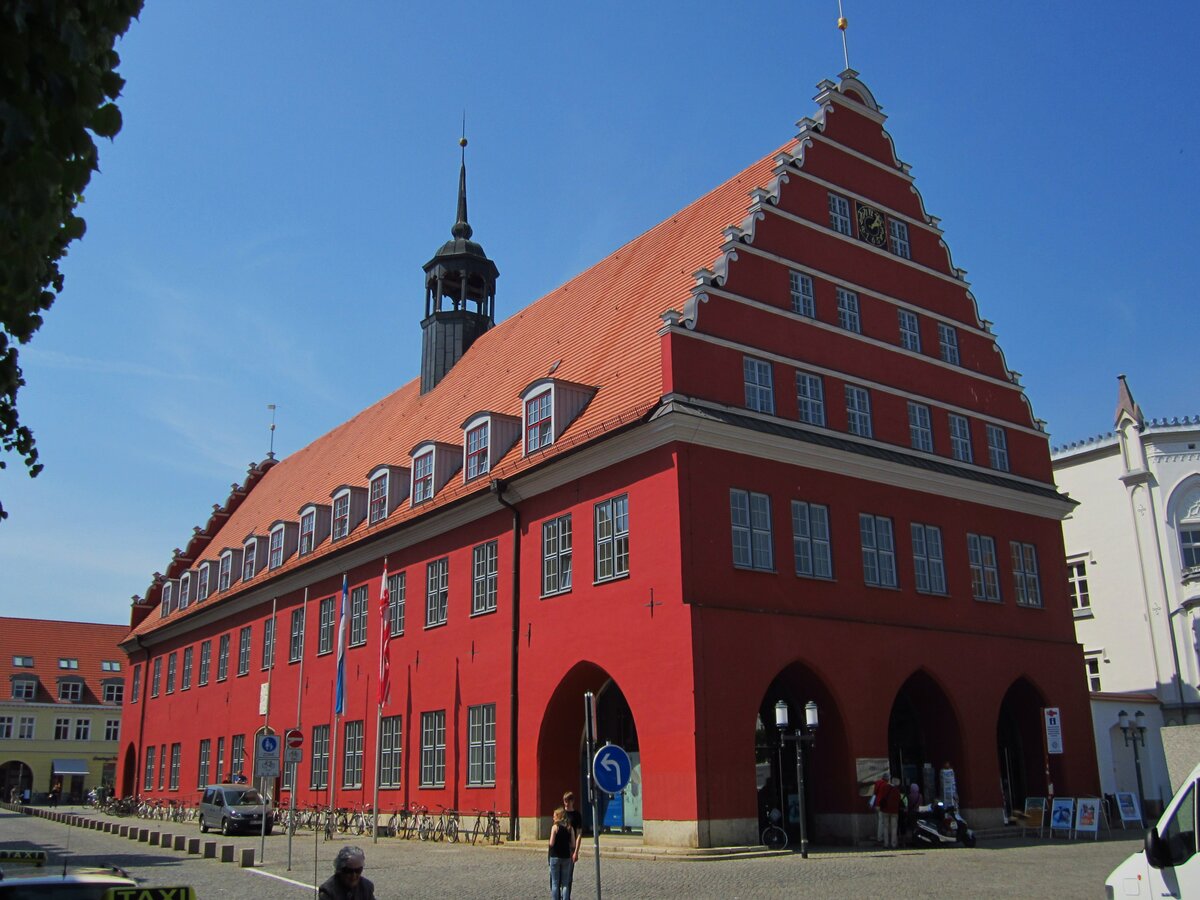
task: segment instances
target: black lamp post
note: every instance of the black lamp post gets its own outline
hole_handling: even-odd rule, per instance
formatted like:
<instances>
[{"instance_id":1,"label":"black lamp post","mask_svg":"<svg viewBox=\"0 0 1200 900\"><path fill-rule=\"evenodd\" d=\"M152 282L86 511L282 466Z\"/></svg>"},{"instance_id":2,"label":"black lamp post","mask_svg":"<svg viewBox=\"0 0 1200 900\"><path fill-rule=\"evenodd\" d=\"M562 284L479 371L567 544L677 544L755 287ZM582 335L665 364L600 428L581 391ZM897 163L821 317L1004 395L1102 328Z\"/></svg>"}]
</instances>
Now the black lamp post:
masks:
<instances>
[{"instance_id":1,"label":"black lamp post","mask_svg":"<svg viewBox=\"0 0 1200 900\"><path fill-rule=\"evenodd\" d=\"M775 706L776 724L780 731L781 742L790 741L795 743L801 854L802 858L808 858L808 845L802 745L815 743L815 733L819 723L818 708L814 701L810 701L804 706L805 724L797 727L794 734L788 734L789 720L788 708L785 701L779 700Z\"/></svg>"},{"instance_id":2,"label":"black lamp post","mask_svg":"<svg viewBox=\"0 0 1200 900\"><path fill-rule=\"evenodd\" d=\"M1139 814L1144 825L1145 815L1144 811L1145 803L1143 780L1140 764L1139 743L1144 747L1146 730L1144 713L1139 710L1134 714L1134 725L1130 727L1130 718L1126 710L1120 710L1118 714L1118 724L1122 731L1126 747L1132 743L1138 792L1139 806Z\"/></svg>"}]
</instances>

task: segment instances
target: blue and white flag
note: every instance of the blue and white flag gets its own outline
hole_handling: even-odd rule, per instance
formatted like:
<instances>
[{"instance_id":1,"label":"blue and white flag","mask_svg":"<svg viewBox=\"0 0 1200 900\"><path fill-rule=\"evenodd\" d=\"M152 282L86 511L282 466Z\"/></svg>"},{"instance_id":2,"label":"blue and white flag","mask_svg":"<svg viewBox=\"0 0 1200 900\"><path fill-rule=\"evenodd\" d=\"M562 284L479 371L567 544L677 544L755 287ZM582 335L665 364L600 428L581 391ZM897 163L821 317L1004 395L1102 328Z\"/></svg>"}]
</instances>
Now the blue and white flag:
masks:
<instances>
[{"instance_id":1,"label":"blue and white flag","mask_svg":"<svg viewBox=\"0 0 1200 900\"><path fill-rule=\"evenodd\" d=\"M346 643L345 639L348 596L348 575L344 573L339 615L339 621L337 641L337 671L335 701L335 715L342 715L344 708L345 684L345 655Z\"/></svg>"}]
</instances>

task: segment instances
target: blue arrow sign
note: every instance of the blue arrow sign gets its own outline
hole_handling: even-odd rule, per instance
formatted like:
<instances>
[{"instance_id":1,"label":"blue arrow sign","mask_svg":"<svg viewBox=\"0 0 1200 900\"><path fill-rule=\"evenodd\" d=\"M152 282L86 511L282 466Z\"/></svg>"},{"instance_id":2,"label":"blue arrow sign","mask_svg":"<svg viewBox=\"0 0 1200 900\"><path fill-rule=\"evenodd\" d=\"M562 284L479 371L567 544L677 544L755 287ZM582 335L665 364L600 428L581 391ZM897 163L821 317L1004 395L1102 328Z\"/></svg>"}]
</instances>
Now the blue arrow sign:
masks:
<instances>
[{"instance_id":1,"label":"blue arrow sign","mask_svg":"<svg viewBox=\"0 0 1200 900\"><path fill-rule=\"evenodd\" d=\"M608 744L596 751L592 766L593 776L597 787L609 794L618 794L628 785L631 775L631 763L628 755L620 746Z\"/></svg>"}]
</instances>

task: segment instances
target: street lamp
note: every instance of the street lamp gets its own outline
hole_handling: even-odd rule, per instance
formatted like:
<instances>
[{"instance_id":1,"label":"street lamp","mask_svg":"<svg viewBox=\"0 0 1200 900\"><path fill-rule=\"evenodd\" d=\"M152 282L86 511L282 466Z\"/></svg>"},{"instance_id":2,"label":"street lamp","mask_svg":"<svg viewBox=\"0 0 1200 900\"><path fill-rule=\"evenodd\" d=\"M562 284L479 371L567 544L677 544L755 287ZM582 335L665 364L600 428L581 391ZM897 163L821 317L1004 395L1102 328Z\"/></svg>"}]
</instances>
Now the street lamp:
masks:
<instances>
[{"instance_id":1,"label":"street lamp","mask_svg":"<svg viewBox=\"0 0 1200 900\"><path fill-rule=\"evenodd\" d=\"M1130 727L1130 718L1126 710L1120 710L1118 714L1118 724L1123 734L1125 745L1129 747L1132 741L1139 802L1139 814L1144 822L1145 799L1139 753L1139 742L1144 748L1146 730L1144 713L1139 710L1134 714L1134 725Z\"/></svg>"},{"instance_id":2,"label":"street lamp","mask_svg":"<svg viewBox=\"0 0 1200 900\"><path fill-rule=\"evenodd\" d=\"M802 745L815 743L815 733L819 723L818 705L813 701L809 701L804 707L805 717L805 724L797 727L794 734L788 734L789 720L788 705L781 699L775 706L776 724L780 731L781 747L783 742L788 741L794 742L796 746L796 766L801 853L802 858L808 858L808 846Z\"/></svg>"}]
</instances>

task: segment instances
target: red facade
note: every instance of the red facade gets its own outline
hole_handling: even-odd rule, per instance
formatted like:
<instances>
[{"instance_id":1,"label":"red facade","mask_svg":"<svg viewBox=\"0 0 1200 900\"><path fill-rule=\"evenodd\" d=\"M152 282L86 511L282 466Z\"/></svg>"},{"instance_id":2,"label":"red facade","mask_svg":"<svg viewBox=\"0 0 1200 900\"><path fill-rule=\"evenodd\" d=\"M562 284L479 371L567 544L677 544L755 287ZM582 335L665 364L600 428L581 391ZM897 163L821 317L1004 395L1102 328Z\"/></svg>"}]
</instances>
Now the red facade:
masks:
<instances>
[{"instance_id":1,"label":"red facade","mask_svg":"<svg viewBox=\"0 0 1200 900\"><path fill-rule=\"evenodd\" d=\"M257 466L136 607L127 649L141 681L123 726L122 791L196 799L203 741L208 741L209 781L230 771L234 736L251 743L256 729L301 726L307 741L292 795L298 803L330 802L328 786L313 787L313 726L335 725L337 756L328 763L338 805L370 805L376 778L377 716L402 716L400 783L380 788L381 809L407 804L505 810L527 838L539 834L563 790L580 790L584 691L598 693L600 737L637 753L642 825L647 843L697 845L757 842L764 813L795 788L793 744L780 751L772 710L782 699L796 723L807 700L818 703L822 724L806 753L808 813L816 840L855 838L871 828L859 781L875 759L916 781L951 760L968 818L987 825L1027 795L1057 794L1088 795L1098 787L1085 688L1066 590L1060 520L1070 505L1054 491L1046 439L887 134L871 93L850 73L819 86L819 113L785 146L481 338L427 395L411 383L290 458ZM411 449L431 440L466 453L462 428L480 410L522 419L522 434L473 479L448 450L450 475L426 503L394 498L379 521L349 519L348 534L337 536L338 490L369 492L368 475L383 465L412 469ZM333 517L334 533L301 554L283 538L279 557L197 601L200 570L219 588L220 556L247 546L268 554L271 531L300 526L308 506ZM343 579L367 593L366 641L345 650L346 710L332 714L337 647L320 652L321 600L340 599ZM381 575L405 576L405 627L391 639L391 698L378 710ZM554 402L549 444L530 450L527 401L546 384ZM1040 722L1042 706L1062 708L1066 754L1045 759ZM190 687L152 693L155 659L164 672L192 647ZM181 785L173 792L146 763L180 743ZM275 605L275 667L264 669L264 629ZM289 660L292 616L305 611L300 659ZM250 627L249 671L238 675L240 631ZM362 766L343 752L362 722ZM229 672L218 678L220 636L229 635ZM198 683L203 642L212 644L207 684ZM269 724L258 709L266 680L271 680ZM627 509L627 573L622 566L621 512ZM848 212L848 233L839 233L831 209ZM165 584L175 608L161 614ZM177 608L184 575L190 602Z\"/></svg>"}]
</instances>

